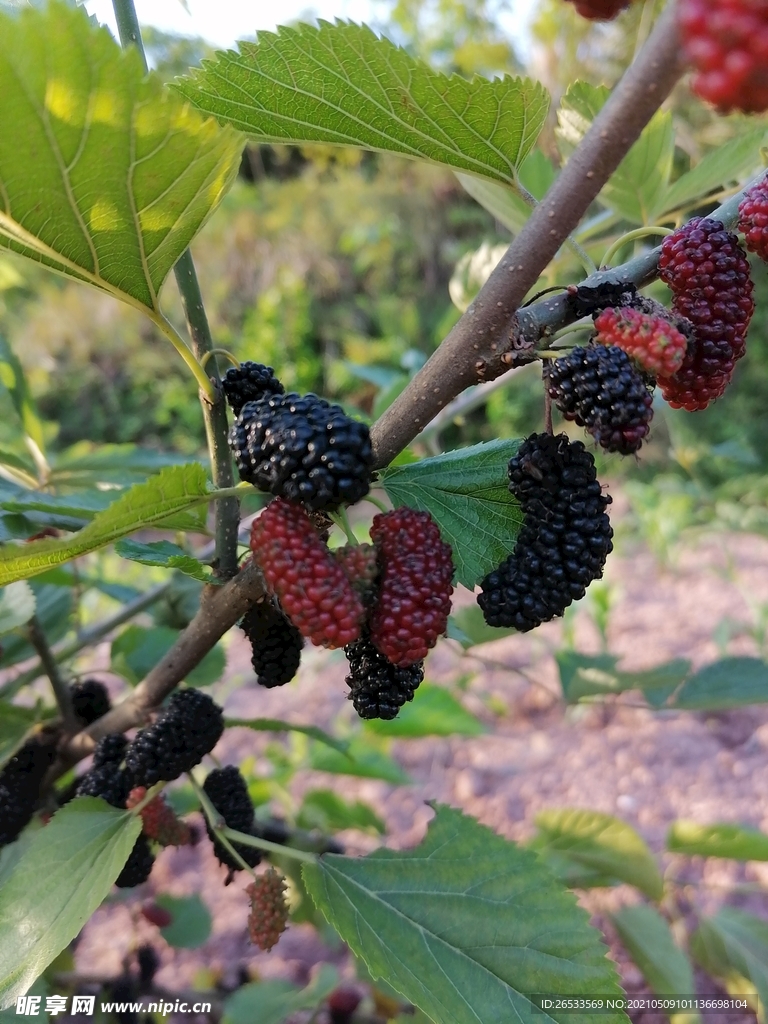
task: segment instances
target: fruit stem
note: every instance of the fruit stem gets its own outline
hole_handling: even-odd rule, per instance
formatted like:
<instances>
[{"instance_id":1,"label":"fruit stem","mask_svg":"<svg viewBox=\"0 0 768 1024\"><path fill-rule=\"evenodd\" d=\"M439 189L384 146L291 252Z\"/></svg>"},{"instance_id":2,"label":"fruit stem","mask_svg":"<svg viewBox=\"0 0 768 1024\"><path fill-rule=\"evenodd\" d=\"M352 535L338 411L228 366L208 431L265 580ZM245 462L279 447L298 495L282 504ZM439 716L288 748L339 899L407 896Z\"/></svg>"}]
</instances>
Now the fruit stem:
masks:
<instances>
[{"instance_id":1,"label":"fruit stem","mask_svg":"<svg viewBox=\"0 0 768 1024\"><path fill-rule=\"evenodd\" d=\"M142 810L165 788L166 782L161 780L148 789L145 795L140 802L130 809L129 813L135 816L140 815Z\"/></svg>"},{"instance_id":2,"label":"fruit stem","mask_svg":"<svg viewBox=\"0 0 768 1024\"><path fill-rule=\"evenodd\" d=\"M286 856L307 863L316 863L318 858L315 854L288 846L275 843L228 828L223 828L220 834L241 844L263 850L267 852Z\"/></svg>"},{"instance_id":3,"label":"fruit stem","mask_svg":"<svg viewBox=\"0 0 768 1024\"><path fill-rule=\"evenodd\" d=\"M240 362L230 351L222 347L213 347L201 357L201 365L205 368L210 358L220 355L231 363L235 368L239 368Z\"/></svg>"},{"instance_id":4,"label":"fruit stem","mask_svg":"<svg viewBox=\"0 0 768 1024\"><path fill-rule=\"evenodd\" d=\"M610 261L622 247L632 241L652 235L657 235L666 236L673 233L673 229L659 226L645 226L626 233L614 241L610 247L606 250L601 263L602 268L610 265Z\"/></svg>"},{"instance_id":5,"label":"fruit stem","mask_svg":"<svg viewBox=\"0 0 768 1024\"><path fill-rule=\"evenodd\" d=\"M377 507L382 513L386 513L390 511L384 503L380 500L368 494L364 500L368 501Z\"/></svg>"},{"instance_id":6,"label":"fruit stem","mask_svg":"<svg viewBox=\"0 0 768 1024\"><path fill-rule=\"evenodd\" d=\"M49 646L39 619L37 615L33 615L29 621L26 628L27 638L37 653L44 671L48 677L67 732L71 734L78 732L82 725L78 721L74 713L71 692L60 671L59 666Z\"/></svg>"},{"instance_id":7,"label":"fruit stem","mask_svg":"<svg viewBox=\"0 0 768 1024\"><path fill-rule=\"evenodd\" d=\"M343 505L337 513L327 513L332 522L343 531L350 544L356 546L358 542L353 532L346 510Z\"/></svg>"}]
</instances>

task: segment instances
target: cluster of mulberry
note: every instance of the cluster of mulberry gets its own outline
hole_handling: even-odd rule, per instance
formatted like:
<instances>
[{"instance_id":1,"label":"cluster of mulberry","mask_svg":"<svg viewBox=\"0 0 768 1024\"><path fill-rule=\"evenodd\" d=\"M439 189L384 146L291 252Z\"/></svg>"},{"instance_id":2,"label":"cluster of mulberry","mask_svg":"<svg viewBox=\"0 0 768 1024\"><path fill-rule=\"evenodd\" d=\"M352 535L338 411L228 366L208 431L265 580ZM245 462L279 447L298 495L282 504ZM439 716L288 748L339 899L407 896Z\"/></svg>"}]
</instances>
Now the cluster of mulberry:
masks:
<instances>
[{"instance_id":1,"label":"cluster of mulberry","mask_svg":"<svg viewBox=\"0 0 768 1024\"><path fill-rule=\"evenodd\" d=\"M592 581L601 577L606 558L612 549L612 530L605 510L610 501L597 481L594 460L581 442L571 442L566 435L532 434L508 463L509 489L521 504L525 518L513 551L501 565L482 580L478 602L489 625L527 631L562 614L573 601L581 598Z\"/></svg>"},{"instance_id":2,"label":"cluster of mulberry","mask_svg":"<svg viewBox=\"0 0 768 1024\"><path fill-rule=\"evenodd\" d=\"M0 847L14 841L33 816L39 797L41 783L55 756L55 741L43 735L37 735L28 740L7 762L0 773Z\"/></svg>"}]
</instances>

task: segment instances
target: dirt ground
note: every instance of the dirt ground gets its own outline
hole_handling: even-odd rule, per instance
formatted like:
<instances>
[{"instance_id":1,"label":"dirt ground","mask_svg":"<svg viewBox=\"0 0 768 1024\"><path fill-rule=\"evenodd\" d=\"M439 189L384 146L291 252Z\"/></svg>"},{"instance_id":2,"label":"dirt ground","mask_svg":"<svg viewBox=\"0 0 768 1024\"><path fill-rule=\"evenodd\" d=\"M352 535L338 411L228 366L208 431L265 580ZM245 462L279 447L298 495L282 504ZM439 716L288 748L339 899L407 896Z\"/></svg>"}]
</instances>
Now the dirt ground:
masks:
<instances>
[{"instance_id":1,"label":"dirt ground","mask_svg":"<svg viewBox=\"0 0 768 1024\"><path fill-rule=\"evenodd\" d=\"M768 830L768 705L721 714L653 712L641 707L637 694L622 698L609 706L566 708L560 698L553 653L561 643L562 625L550 624L530 635L504 638L462 656L453 642L442 642L428 661L428 680L447 685L471 675L463 703L486 724L490 732L475 738L434 738L393 742L392 754L413 779L409 786L395 787L379 781L302 770L292 782L295 797L311 787L331 787L346 798L367 800L387 822L386 844L399 849L419 842L432 812L424 802L435 799L463 809L504 836L518 840L532 835L534 818L541 809L569 806L591 808L622 817L638 830L672 876L681 880L680 903L691 925L697 912L711 912L725 901L768 917L768 864L739 865L729 861L674 858L662 852L669 823L681 816L702 823L737 822ZM204 840L197 847L163 851L149 882L121 901L102 908L85 928L76 952L77 969L86 974L116 973L133 943L152 940L163 957L158 983L175 991L213 982L227 990L241 978L285 978L304 985L317 961L328 960L349 971L343 949L331 948L308 926L291 926L270 954L257 954L247 941L245 879L223 887L224 874ZM713 635L724 617L750 621L755 603L768 602L768 541L745 535L718 536L685 546L673 567L664 568L642 548L611 559L607 578L618 597L608 627L610 649L628 670L644 669L674 657L688 657L698 667L720 656ZM350 716L341 654L307 651L298 680L273 692L239 682L252 680L247 646L237 636L229 647L227 679L220 687L229 716L269 716L331 728L337 716ZM199 891L214 915L210 941L197 950L172 950L137 912L141 903L160 891L179 895ZM643 991L641 978L605 922L609 912L639 897L628 887L593 890L582 898L597 923L605 926L628 993ZM228 732L215 753L225 763L252 755L266 772L265 746L275 738L238 728ZM576 648L597 653L600 639L586 607L574 615ZM377 843L357 832L341 835L351 852L363 852ZM759 653L748 635L730 641L729 654ZM720 1013L705 1018L725 1024L754 1019L751 1015ZM765 891L733 894L734 883L761 883ZM699 991L712 992L712 982L699 974ZM663 1018L646 1015L635 1020L655 1024Z\"/></svg>"}]
</instances>

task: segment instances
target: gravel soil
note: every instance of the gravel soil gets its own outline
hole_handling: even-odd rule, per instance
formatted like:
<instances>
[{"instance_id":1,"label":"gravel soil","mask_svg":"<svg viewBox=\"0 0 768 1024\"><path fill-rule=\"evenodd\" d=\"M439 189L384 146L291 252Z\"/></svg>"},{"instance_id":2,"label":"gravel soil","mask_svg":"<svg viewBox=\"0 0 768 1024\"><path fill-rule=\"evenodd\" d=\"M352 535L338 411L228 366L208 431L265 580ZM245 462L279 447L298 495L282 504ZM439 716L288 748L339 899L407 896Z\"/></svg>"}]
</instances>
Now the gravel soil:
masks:
<instances>
[{"instance_id":1,"label":"gravel soil","mask_svg":"<svg viewBox=\"0 0 768 1024\"><path fill-rule=\"evenodd\" d=\"M560 698L554 653L563 642L563 625L551 623L532 634L501 639L462 656L453 642L442 642L428 661L428 680L450 687L464 680L463 703L487 725L488 733L474 738L433 738L393 742L392 754L412 778L411 784L397 788L380 781L301 770L290 783L294 799L310 788L330 786L346 798L367 800L387 822L386 845L403 849L420 842L432 813L425 801L440 801L462 809L511 840L531 837L539 810L569 806L595 809L621 817L636 828L659 858L668 878L675 879L681 929L693 927L697 914L712 912L725 902L768 918L768 865L676 857L663 853L666 830L677 817L704 823L730 821L768 830L768 704L720 714L651 712L634 693L601 706L566 707ZM148 883L98 911L84 929L76 953L77 970L86 974L116 974L136 943L153 941L163 960L157 983L173 991L214 985L228 990L244 978L286 978L303 985L317 962L327 959L349 972L344 952L307 925L292 925L269 955L256 952L247 942L245 880L239 875L230 886L204 838L197 847L163 851ZM610 649L628 670L642 670L674 657L687 657L698 667L720 656L715 640L725 619L751 623L756 605L768 602L768 541L743 534L703 539L681 550L673 566L663 567L643 549L611 559L607 576L616 600L607 629ZM352 721L352 710L345 698L343 655L307 649L299 678L283 689L266 691L254 685L246 643L234 634L228 650L227 678L217 691L231 717L274 717L333 729ZM138 911L155 892L200 893L212 912L214 930L205 945L195 950L171 950ZM605 932L628 993L645 992L643 981L610 928L609 913L640 898L632 888L594 889L579 898ZM257 770L271 771L265 748L284 739L232 728L215 751L222 763L254 758ZM599 652L599 636L585 603L566 623L578 651ZM728 654L759 654L754 638L731 627ZM351 852L366 852L378 841L352 831L340 837ZM754 1020L754 1015L715 1013L705 1021L727 1024ZM697 974L699 992L718 991L711 980ZM632 1019L653 1024L666 1018L645 1013ZM749 882L747 893L732 888Z\"/></svg>"}]
</instances>

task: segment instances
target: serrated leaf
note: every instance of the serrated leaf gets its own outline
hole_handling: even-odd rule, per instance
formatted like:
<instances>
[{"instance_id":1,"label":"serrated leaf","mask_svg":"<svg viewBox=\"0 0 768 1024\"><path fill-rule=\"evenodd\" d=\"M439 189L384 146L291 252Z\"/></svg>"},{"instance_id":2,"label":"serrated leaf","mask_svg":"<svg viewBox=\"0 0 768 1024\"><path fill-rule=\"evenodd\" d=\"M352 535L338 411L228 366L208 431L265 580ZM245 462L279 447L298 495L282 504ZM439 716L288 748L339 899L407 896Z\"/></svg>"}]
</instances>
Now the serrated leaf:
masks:
<instances>
[{"instance_id":1,"label":"serrated leaf","mask_svg":"<svg viewBox=\"0 0 768 1024\"><path fill-rule=\"evenodd\" d=\"M36 602L34 593L29 585L24 581L18 581L0 589L0 635L5 634L27 623L35 613Z\"/></svg>"},{"instance_id":2,"label":"serrated leaf","mask_svg":"<svg viewBox=\"0 0 768 1024\"><path fill-rule=\"evenodd\" d=\"M349 742L332 736L317 726L299 725L282 720L266 718L250 719L234 719L228 718L225 723L227 727L241 726L256 731L281 732L299 732L331 748L340 754L349 757Z\"/></svg>"},{"instance_id":3,"label":"serrated leaf","mask_svg":"<svg viewBox=\"0 0 768 1024\"><path fill-rule=\"evenodd\" d=\"M768 701L768 666L763 660L747 657L731 657L715 662L705 667L685 681L676 696L672 707L688 710L724 710Z\"/></svg>"},{"instance_id":4,"label":"serrated leaf","mask_svg":"<svg viewBox=\"0 0 768 1024\"><path fill-rule=\"evenodd\" d=\"M206 472L198 462L181 466L169 467L144 483L135 485L104 511L96 515L88 525L70 537L62 540L45 539L20 545L6 545L0 549L0 585L39 574L50 568L105 546L139 529L161 524L171 515L193 507L207 500L208 488Z\"/></svg>"},{"instance_id":5,"label":"serrated leaf","mask_svg":"<svg viewBox=\"0 0 768 1024\"><path fill-rule=\"evenodd\" d=\"M383 833L386 831L384 823L368 804L360 801L348 802L333 791L325 789L315 789L306 793L297 817L298 827L311 830L316 829L324 833L353 829Z\"/></svg>"},{"instance_id":6,"label":"serrated leaf","mask_svg":"<svg viewBox=\"0 0 768 1024\"><path fill-rule=\"evenodd\" d=\"M759 148L765 144L768 133L764 126L740 135L706 154L695 167L675 181L659 199L655 216L680 207L706 196L715 189L738 180L745 174L760 167Z\"/></svg>"},{"instance_id":7,"label":"serrated leaf","mask_svg":"<svg viewBox=\"0 0 768 1024\"><path fill-rule=\"evenodd\" d=\"M62 638L67 631L73 604L71 585L51 585L35 580L30 586L35 596L37 618L48 642L53 643ZM36 651L24 636L17 634L8 636L2 641L2 653L0 657L0 668L5 668L36 655Z\"/></svg>"},{"instance_id":8,"label":"serrated leaf","mask_svg":"<svg viewBox=\"0 0 768 1024\"><path fill-rule=\"evenodd\" d=\"M696 992L692 968L687 956L675 943L667 922L652 906L639 905L623 908L611 916L622 943L655 995L690 996ZM674 1013L669 1016L671 1024L696 1024L700 1019L699 1014L692 1011Z\"/></svg>"},{"instance_id":9,"label":"serrated leaf","mask_svg":"<svg viewBox=\"0 0 768 1024\"><path fill-rule=\"evenodd\" d=\"M536 1019L530 997L536 993L621 995L613 965L608 961L598 932L589 926L587 917L531 852L511 843L453 809L439 805L426 837L417 848L400 852L380 848L362 859L328 855L302 869L306 885L319 908L357 956L364 960L374 979L382 977L438 1024L497 1024L501 1021ZM581 1024L594 1020L591 1014L551 1014L541 1018ZM600 1015L604 1022L627 1021L621 1012Z\"/></svg>"},{"instance_id":10,"label":"serrated leaf","mask_svg":"<svg viewBox=\"0 0 768 1024\"><path fill-rule=\"evenodd\" d=\"M86 13L54 2L43 12L27 10L14 20L0 14L0 194L0 243L72 278L88 282L136 306L158 310L158 292L169 271L222 198L234 178L240 162L242 142L237 133L206 120L167 90L155 76L145 77L139 57L133 49L122 52L106 28L93 28Z\"/></svg>"},{"instance_id":11,"label":"serrated leaf","mask_svg":"<svg viewBox=\"0 0 768 1024\"><path fill-rule=\"evenodd\" d=\"M500 439L458 450L382 472L382 485L396 506L405 505L430 512L438 524L444 541L452 546L457 581L470 589L512 552L523 518L519 505L508 491L507 464L519 447L521 441Z\"/></svg>"},{"instance_id":12,"label":"serrated leaf","mask_svg":"<svg viewBox=\"0 0 768 1024\"><path fill-rule=\"evenodd\" d=\"M369 778L380 779L396 785L407 785L412 781L407 773L385 751L374 744L374 737L367 735L354 738L343 753L316 741L312 743L309 753L309 765L313 770Z\"/></svg>"},{"instance_id":13,"label":"serrated leaf","mask_svg":"<svg viewBox=\"0 0 768 1024\"><path fill-rule=\"evenodd\" d=\"M112 642L110 668L117 674L121 675L134 685L141 681L159 662L178 640L180 632L172 628L159 626L150 628L131 625ZM217 681L223 673L225 666L225 656L221 646L217 643L184 678L190 685L205 687Z\"/></svg>"},{"instance_id":14,"label":"serrated leaf","mask_svg":"<svg viewBox=\"0 0 768 1024\"><path fill-rule=\"evenodd\" d=\"M411 738L429 736L449 736L453 735L476 736L486 731L485 727L475 716L468 712L454 696L443 687L423 683L416 691L413 701L404 705L395 719L388 721L375 719L365 722L365 730L384 736Z\"/></svg>"},{"instance_id":15,"label":"serrated leaf","mask_svg":"<svg viewBox=\"0 0 768 1024\"><path fill-rule=\"evenodd\" d=\"M338 986L338 972L331 964L321 964L316 976L306 988L299 990L292 984L282 980L253 983L243 986L227 999L221 1024L280 1024L299 1011L315 1009Z\"/></svg>"},{"instance_id":16,"label":"serrated leaf","mask_svg":"<svg viewBox=\"0 0 768 1024\"><path fill-rule=\"evenodd\" d=\"M32 440L40 453L45 452L45 442L42 424L33 399L21 364L4 336L0 333L0 382L9 393L24 433Z\"/></svg>"},{"instance_id":17,"label":"serrated leaf","mask_svg":"<svg viewBox=\"0 0 768 1024\"><path fill-rule=\"evenodd\" d=\"M145 543L127 539L119 541L115 544L115 552L122 557L142 564L177 569L184 574L204 583L216 584L221 582L213 573L210 566L205 565L178 546L168 541L161 541Z\"/></svg>"},{"instance_id":18,"label":"serrated leaf","mask_svg":"<svg viewBox=\"0 0 768 1024\"><path fill-rule=\"evenodd\" d=\"M108 806L103 800L81 796L56 813L46 827L36 832L22 856L9 872L0 891L0 919L3 923L0 933L0 1009L8 1007L76 935L107 894L126 861L141 828L140 818Z\"/></svg>"},{"instance_id":19,"label":"serrated leaf","mask_svg":"<svg viewBox=\"0 0 768 1024\"><path fill-rule=\"evenodd\" d=\"M739 976L751 982L759 998L762 1013L768 1004L768 922L733 907L722 907L714 916L700 919L699 927L691 937L690 944L691 954L699 965L712 975L723 978L729 991L733 991L731 983L736 981L735 990L744 992L744 988L733 975Z\"/></svg>"},{"instance_id":20,"label":"serrated leaf","mask_svg":"<svg viewBox=\"0 0 768 1024\"><path fill-rule=\"evenodd\" d=\"M671 113L659 111L653 117L600 193L600 200L634 224L652 224L660 198L666 193L674 156L674 131ZM558 115L558 135L563 153L569 153L579 144L612 91L606 86L594 86L581 80L571 85L562 100Z\"/></svg>"},{"instance_id":21,"label":"serrated leaf","mask_svg":"<svg viewBox=\"0 0 768 1024\"><path fill-rule=\"evenodd\" d=\"M206 942L211 933L212 921L211 915L206 905L197 894L183 897L175 897L166 893L158 893L153 898L156 903L171 914L172 920L170 924L160 929L162 936L168 944L176 948L197 948Z\"/></svg>"},{"instance_id":22,"label":"serrated leaf","mask_svg":"<svg viewBox=\"0 0 768 1024\"><path fill-rule=\"evenodd\" d=\"M565 856L580 867L634 885L652 899L659 900L663 893L663 879L653 855L637 832L625 822L612 816L595 811L572 808L545 810L535 817L539 835L531 846L545 852L550 850L561 856Z\"/></svg>"},{"instance_id":23,"label":"serrated leaf","mask_svg":"<svg viewBox=\"0 0 768 1024\"><path fill-rule=\"evenodd\" d=\"M492 81L443 75L364 26L338 21L334 24L320 21L319 27L304 24L274 33L260 32L256 43L239 42L240 52L226 51L174 83L174 88L198 108L266 143L317 142L391 152L424 159L493 180L514 184L516 169L533 147L547 116L549 97L543 86L528 79L506 77Z\"/></svg>"},{"instance_id":24,"label":"serrated leaf","mask_svg":"<svg viewBox=\"0 0 768 1024\"><path fill-rule=\"evenodd\" d=\"M693 821L677 820L671 825L667 837L667 847L671 852L708 857L721 857L741 860L768 861L768 835L756 829L725 823L710 825L701 825Z\"/></svg>"}]
</instances>

